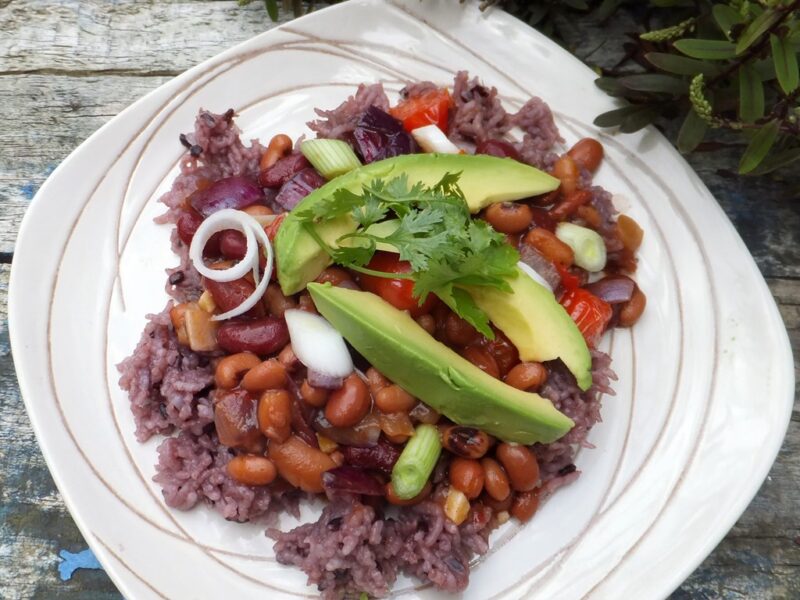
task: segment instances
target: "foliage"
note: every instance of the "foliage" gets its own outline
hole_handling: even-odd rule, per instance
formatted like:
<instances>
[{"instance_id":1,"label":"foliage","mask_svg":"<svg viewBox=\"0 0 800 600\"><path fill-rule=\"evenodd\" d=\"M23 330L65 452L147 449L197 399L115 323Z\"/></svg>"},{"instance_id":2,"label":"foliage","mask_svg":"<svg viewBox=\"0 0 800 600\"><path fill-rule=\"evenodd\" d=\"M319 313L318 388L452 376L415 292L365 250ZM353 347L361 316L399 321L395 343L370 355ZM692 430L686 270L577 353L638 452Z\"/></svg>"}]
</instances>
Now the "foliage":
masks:
<instances>
[{"instance_id":1,"label":"foliage","mask_svg":"<svg viewBox=\"0 0 800 600\"><path fill-rule=\"evenodd\" d=\"M641 17L640 32L621 48L623 60L612 68L595 67L601 76L595 81L599 88L624 102L624 106L597 116L595 124L602 127L616 127L623 132L632 132L667 119L682 119L677 144L680 152L689 153L701 144L710 130L733 130L747 143L739 165L739 173L763 174L785 167L800 159L800 71L797 64L800 47L800 0L732 0L725 2L696 0L482 0L481 8L498 5L561 43L565 43L563 29L565 22L574 24L576 17L602 23L619 16L623 10ZM282 0L281 5L299 15L303 10L302 2ZM265 0L270 16L276 20L279 8L277 0Z\"/></svg>"}]
</instances>

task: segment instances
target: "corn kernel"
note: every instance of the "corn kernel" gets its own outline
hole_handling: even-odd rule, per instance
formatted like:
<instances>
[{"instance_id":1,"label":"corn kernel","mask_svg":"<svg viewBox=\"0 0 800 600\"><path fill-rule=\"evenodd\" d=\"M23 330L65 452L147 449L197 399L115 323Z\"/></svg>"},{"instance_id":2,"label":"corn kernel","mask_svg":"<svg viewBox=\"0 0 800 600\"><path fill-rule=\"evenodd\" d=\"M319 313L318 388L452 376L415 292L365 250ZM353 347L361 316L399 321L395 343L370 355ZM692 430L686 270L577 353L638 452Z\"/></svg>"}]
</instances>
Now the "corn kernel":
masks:
<instances>
[{"instance_id":1,"label":"corn kernel","mask_svg":"<svg viewBox=\"0 0 800 600\"><path fill-rule=\"evenodd\" d=\"M337 443L323 435L316 433L320 450L325 453L329 454L335 451L338 447Z\"/></svg>"},{"instance_id":2,"label":"corn kernel","mask_svg":"<svg viewBox=\"0 0 800 600\"><path fill-rule=\"evenodd\" d=\"M502 511L498 513L497 512L496 519L499 525L501 525L505 523L510 520L510 515L508 511Z\"/></svg>"},{"instance_id":3,"label":"corn kernel","mask_svg":"<svg viewBox=\"0 0 800 600\"><path fill-rule=\"evenodd\" d=\"M198 304L200 308L209 313L214 313L217 307L213 298L209 291L205 290L202 294L198 300Z\"/></svg>"},{"instance_id":4,"label":"corn kernel","mask_svg":"<svg viewBox=\"0 0 800 600\"><path fill-rule=\"evenodd\" d=\"M461 525L467 517L470 509L470 504L468 499L464 493L451 486L448 491L447 497L445 503L444 511L447 517L457 525Z\"/></svg>"}]
</instances>

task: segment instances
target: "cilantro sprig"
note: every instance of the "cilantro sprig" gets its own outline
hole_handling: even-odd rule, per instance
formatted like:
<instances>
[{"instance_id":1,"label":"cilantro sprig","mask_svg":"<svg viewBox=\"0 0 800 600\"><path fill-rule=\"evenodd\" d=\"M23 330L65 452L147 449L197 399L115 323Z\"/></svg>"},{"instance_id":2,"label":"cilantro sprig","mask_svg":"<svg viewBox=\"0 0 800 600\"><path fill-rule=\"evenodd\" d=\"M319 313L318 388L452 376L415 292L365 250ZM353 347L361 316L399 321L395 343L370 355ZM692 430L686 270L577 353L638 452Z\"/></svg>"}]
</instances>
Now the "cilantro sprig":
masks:
<instances>
[{"instance_id":1,"label":"cilantro sprig","mask_svg":"<svg viewBox=\"0 0 800 600\"><path fill-rule=\"evenodd\" d=\"M411 185L404 174L390 180L376 179L363 186L360 194L341 189L295 215L335 263L359 272L380 277L410 279L414 281L413 294L422 304L430 293L435 294L457 314L490 339L495 338L487 316L476 304L464 286L489 286L511 292L507 279L514 276L519 255L503 236L483 221L471 219L463 193L458 185L459 174L447 174L432 187L419 183ZM400 259L410 262L411 272L406 274L380 272L367 268L379 244L391 246L398 251ZM356 230L340 237L333 246L324 242L316 232L315 225L348 215L359 225ZM396 226L377 234L373 226L391 219Z\"/></svg>"}]
</instances>

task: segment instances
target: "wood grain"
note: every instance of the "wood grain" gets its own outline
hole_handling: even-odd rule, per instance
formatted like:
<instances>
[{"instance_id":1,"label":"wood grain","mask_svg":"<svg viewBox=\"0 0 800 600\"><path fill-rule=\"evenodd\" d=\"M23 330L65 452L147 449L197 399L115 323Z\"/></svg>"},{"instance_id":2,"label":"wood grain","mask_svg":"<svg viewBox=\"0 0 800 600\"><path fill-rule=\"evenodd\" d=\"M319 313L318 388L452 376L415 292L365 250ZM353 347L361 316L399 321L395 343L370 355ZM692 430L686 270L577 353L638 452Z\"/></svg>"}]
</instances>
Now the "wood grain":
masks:
<instances>
[{"instance_id":1,"label":"wood grain","mask_svg":"<svg viewBox=\"0 0 800 600\"><path fill-rule=\"evenodd\" d=\"M234 2L207 1L133 0L41 0L34 2L0 1L0 101L6 112L6 125L0 132L0 598L121 598L103 571L77 571L71 580L63 583L57 575L58 550L80 551L87 547L63 504L41 456L21 400L10 353L5 310L10 264L19 223L34 193L54 167L96 129L136 99L183 70L272 26L260 1L239 9ZM726 538L693 575L675 593L672 599L800 598L800 405L796 404L788 434L776 462L756 498ZM779 181L736 177L727 171L743 149L731 139L721 137L722 151L694 153L689 160L736 226L766 277L788 329L795 356L795 374L800 374L800 205L796 199L800 183L800 172ZM632 20L615 20L611 30L584 23L573 29L575 51L596 63L612 65L626 33L635 29ZM596 39L611 40L598 50ZM674 129L665 132L674 139Z\"/></svg>"}]
</instances>

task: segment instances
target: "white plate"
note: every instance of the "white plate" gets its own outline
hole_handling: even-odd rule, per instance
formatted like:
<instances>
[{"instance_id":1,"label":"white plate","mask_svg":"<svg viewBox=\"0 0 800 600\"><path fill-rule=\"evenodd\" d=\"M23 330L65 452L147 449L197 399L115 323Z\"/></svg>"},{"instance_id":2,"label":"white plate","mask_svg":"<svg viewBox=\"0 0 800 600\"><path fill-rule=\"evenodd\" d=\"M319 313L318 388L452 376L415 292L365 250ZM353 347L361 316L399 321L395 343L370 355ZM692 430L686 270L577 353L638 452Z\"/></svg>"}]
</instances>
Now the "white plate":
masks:
<instances>
[{"instance_id":1,"label":"white plate","mask_svg":"<svg viewBox=\"0 0 800 600\"><path fill-rule=\"evenodd\" d=\"M129 599L250 597L287 598L314 595L300 572L277 565L260 527L228 523L204 507L185 513L167 509L152 481L156 441L140 446L133 438L133 421L113 365L133 349L147 314L164 306L163 268L172 264L167 229L151 221L163 209L154 201L175 176L179 133L190 129L199 106L220 112L235 107L246 138L301 133L315 106L333 107L362 81L382 80L393 91L406 79L450 82L454 71L465 68L498 88L511 107L537 94L550 104L568 144L587 134L601 137L608 154L597 178L647 231L637 278L649 297L646 315L633 331L618 330L610 343L618 374L617 397L605 399L604 420L589 436L597 448L581 452L578 462L585 475L553 497L527 528L506 527L493 536L493 551L476 566L465 598L654 598L666 596L700 563L741 514L765 477L783 438L792 405L794 373L787 336L773 300L744 245L707 189L665 139L651 129L625 137L597 131L588 123L614 103L593 86L593 72L553 43L500 10L480 14L475 3L362 0L333 7L264 34L223 53L167 83L114 118L65 160L41 189L23 221L12 271L10 324L15 363L26 404L49 467L80 529L123 594ZM437 594L401 580L396 587L401 595L430 598Z\"/></svg>"}]
</instances>

